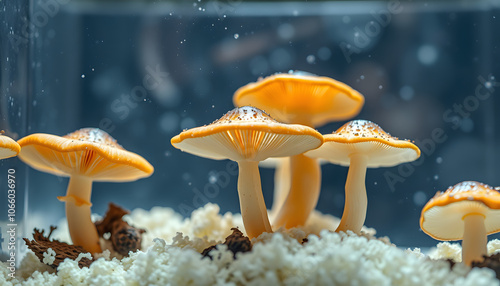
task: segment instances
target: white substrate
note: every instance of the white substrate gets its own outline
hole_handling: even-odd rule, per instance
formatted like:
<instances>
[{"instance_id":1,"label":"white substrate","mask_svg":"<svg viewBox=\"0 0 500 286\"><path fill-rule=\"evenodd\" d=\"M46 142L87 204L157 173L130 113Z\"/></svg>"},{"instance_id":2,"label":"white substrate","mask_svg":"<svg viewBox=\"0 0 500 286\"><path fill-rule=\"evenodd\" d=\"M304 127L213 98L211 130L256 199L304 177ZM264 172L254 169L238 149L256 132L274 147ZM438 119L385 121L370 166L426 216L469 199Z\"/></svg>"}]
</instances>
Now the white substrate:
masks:
<instances>
[{"instance_id":1,"label":"white substrate","mask_svg":"<svg viewBox=\"0 0 500 286\"><path fill-rule=\"evenodd\" d=\"M239 253L236 260L232 260L232 253L223 246L211 253L214 259L202 258L199 252L217 242L221 242L231 233L230 228L236 226L242 229L241 216L229 214L220 215L218 205L210 204L193 212L191 218L184 219L170 208L154 208L150 211L135 210L126 218L132 225L146 229L143 239L143 249L125 258L111 258L108 250L88 268L80 269L75 261L67 260L60 264L57 272L41 262L30 251L23 260L14 280L8 276L9 271L4 263L0 268L0 285L138 285L352 285L461 285L487 286L500 285L493 271L487 269L471 268L458 264L451 271L448 262L431 260L417 249L404 251L390 244L387 239L373 239L374 231L370 229L363 229L368 235L361 237L351 234L329 232L339 223L337 218L315 212L303 229L281 230L273 234L264 234L253 240L254 246L251 252ZM429 256L434 259L445 258L460 259L460 248L457 244L441 243ZM64 241L69 241L63 222L53 237ZM488 250L493 253L500 248L500 241L491 241ZM52 254L48 252L46 261L50 261ZM304 244L299 243L306 237L309 241Z\"/></svg>"}]
</instances>

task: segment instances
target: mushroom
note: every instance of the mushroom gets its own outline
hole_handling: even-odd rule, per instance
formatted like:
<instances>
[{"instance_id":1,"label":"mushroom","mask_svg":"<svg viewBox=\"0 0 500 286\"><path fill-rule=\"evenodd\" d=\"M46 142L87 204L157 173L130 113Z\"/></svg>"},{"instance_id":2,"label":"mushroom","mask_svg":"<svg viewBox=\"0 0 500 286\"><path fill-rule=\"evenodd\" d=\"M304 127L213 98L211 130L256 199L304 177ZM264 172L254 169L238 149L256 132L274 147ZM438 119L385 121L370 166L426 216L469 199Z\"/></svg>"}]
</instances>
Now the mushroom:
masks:
<instances>
[{"instance_id":1,"label":"mushroom","mask_svg":"<svg viewBox=\"0 0 500 286\"><path fill-rule=\"evenodd\" d=\"M324 144L318 149L306 152L306 156L324 159L332 163L344 166L349 166L348 174L345 187L345 204L343 213L340 224L336 230L337 232L350 230L355 233L359 234L366 218L367 204L367 199L365 183L366 171L367 168L388 167L397 165L401 163L413 161L420 157L420 152L419 148L410 142L393 137L387 133L376 124L370 121L362 120L355 120L347 123L332 134L324 135Z\"/></svg>"},{"instance_id":2,"label":"mushroom","mask_svg":"<svg viewBox=\"0 0 500 286\"><path fill-rule=\"evenodd\" d=\"M22 148L19 154L20 159L35 169L56 175L70 177L66 195L57 199L66 203L66 215L71 238L74 244L82 246L85 250L95 254L101 252L98 234L94 225L91 220L90 201L93 181L122 182L134 181L138 179L148 177L153 173L154 169L144 158L134 153L125 150L108 134L100 129L92 128L84 128L62 137L48 134L32 134L17 141Z\"/></svg>"},{"instance_id":3,"label":"mushroom","mask_svg":"<svg viewBox=\"0 0 500 286\"><path fill-rule=\"evenodd\" d=\"M321 77L310 73L297 71L291 71L287 74L277 74L261 79L257 82L248 84L238 89L233 96L233 102L235 106L251 105L267 111L277 120L281 122L305 125L311 127L318 127L329 122L350 119L359 113L364 103L364 98L360 93L343 83L327 77ZM321 169L315 159L299 154L290 158L291 171L285 176L281 176L287 183L279 182L275 185L290 185L289 190L275 188L275 193L285 191L285 194L275 194L275 198L286 197L286 200L276 217L273 224L275 227L284 226L288 228L299 226L304 224L312 211L316 206L319 196L321 181ZM275 201L272 206L273 211L279 207L280 201Z\"/></svg>"},{"instance_id":4,"label":"mushroom","mask_svg":"<svg viewBox=\"0 0 500 286\"><path fill-rule=\"evenodd\" d=\"M445 192L438 192L423 208L420 219L420 227L427 234L433 238L441 241L462 240L462 262L469 266L474 261L481 262L487 253L487 235L500 232L500 193L490 186L485 184L473 181L465 181L448 188Z\"/></svg>"},{"instance_id":5,"label":"mushroom","mask_svg":"<svg viewBox=\"0 0 500 286\"><path fill-rule=\"evenodd\" d=\"M243 222L248 236L252 238L257 236L264 232L272 232L269 221L265 204L262 193L258 163L270 157L282 157L295 155L316 148L322 144L322 135L308 126L279 123L264 112L256 108L246 106L231 110L219 119L207 126L199 127L184 131L171 139L172 146L181 150L199 156L217 160L228 159L237 162L239 167L238 191Z\"/></svg>"},{"instance_id":6,"label":"mushroom","mask_svg":"<svg viewBox=\"0 0 500 286\"><path fill-rule=\"evenodd\" d=\"M3 136L3 131L4 130L0 131L0 159L4 159L16 156L19 152L20 152L21 148L17 142L11 138L4 135Z\"/></svg>"}]
</instances>

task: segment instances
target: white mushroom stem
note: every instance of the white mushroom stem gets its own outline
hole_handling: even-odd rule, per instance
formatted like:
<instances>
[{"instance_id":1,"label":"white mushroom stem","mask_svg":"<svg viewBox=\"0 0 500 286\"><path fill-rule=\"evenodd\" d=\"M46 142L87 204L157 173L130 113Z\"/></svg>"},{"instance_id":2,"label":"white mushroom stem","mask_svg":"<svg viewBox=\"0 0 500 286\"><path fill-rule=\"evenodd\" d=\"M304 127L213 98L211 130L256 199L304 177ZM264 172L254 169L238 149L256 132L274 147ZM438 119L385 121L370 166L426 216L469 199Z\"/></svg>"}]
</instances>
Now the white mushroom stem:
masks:
<instances>
[{"instance_id":1,"label":"white mushroom stem","mask_svg":"<svg viewBox=\"0 0 500 286\"><path fill-rule=\"evenodd\" d=\"M487 255L487 235L484 222L485 218L483 214L470 214L463 217L464 225L464 231L462 245L462 262L470 266L472 261L483 261L483 255Z\"/></svg>"},{"instance_id":2,"label":"white mushroom stem","mask_svg":"<svg viewBox=\"0 0 500 286\"><path fill-rule=\"evenodd\" d=\"M276 228L283 226L290 228L300 226L305 224L310 214L314 209L316 207L320 192L321 172L317 159L310 158L302 154L291 156L290 166L291 168L291 184L289 193L283 205L275 219L273 225Z\"/></svg>"},{"instance_id":3,"label":"white mushroom stem","mask_svg":"<svg viewBox=\"0 0 500 286\"><path fill-rule=\"evenodd\" d=\"M272 232L268 217L267 211L262 192L260 175L258 167L258 162L245 161L238 162L239 168L238 187L238 191L240 203L240 208L247 236L251 238L259 236L262 232Z\"/></svg>"},{"instance_id":4,"label":"white mushroom stem","mask_svg":"<svg viewBox=\"0 0 500 286\"><path fill-rule=\"evenodd\" d=\"M356 153L350 156L350 165L345 187L345 202L344 209L340 224L336 230L336 232L350 230L357 234L360 234L361 229L365 222L367 207L367 197L365 183L367 164L367 155Z\"/></svg>"},{"instance_id":5,"label":"white mushroom stem","mask_svg":"<svg viewBox=\"0 0 500 286\"><path fill-rule=\"evenodd\" d=\"M291 177L290 158L282 158L276 167L275 171L274 182L275 185L274 192L273 204L270 213L273 218L278 213L285 201L289 192L291 183Z\"/></svg>"},{"instance_id":6,"label":"white mushroom stem","mask_svg":"<svg viewBox=\"0 0 500 286\"><path fill-rule=\"evenodd\" d=\"M70 234L73 244L81 246L87 251L93 254L102 252L99 242L99 237L95 226L91 219L90 201L92 189L92 181L89 177L75 175L70 177L66 195L62 200L66 202L66 214Z\"/></svg>"}]
</instances>

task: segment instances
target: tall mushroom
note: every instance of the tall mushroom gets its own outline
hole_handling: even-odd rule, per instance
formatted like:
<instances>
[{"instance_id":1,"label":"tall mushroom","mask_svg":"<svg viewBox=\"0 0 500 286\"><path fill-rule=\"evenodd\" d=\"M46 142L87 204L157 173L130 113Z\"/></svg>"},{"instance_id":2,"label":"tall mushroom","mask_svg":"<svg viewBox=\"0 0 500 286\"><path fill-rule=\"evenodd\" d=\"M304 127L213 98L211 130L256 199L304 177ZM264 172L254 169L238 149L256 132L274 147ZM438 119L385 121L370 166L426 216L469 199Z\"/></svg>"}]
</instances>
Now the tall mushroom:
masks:
<instances>
[{"instance_id":1,"label":"tall mushroom","mask_svg":"<svg viewBox=\"0 0 500 286\"><path fill-rule=\"evenodd\" d=\"M62 137L48 134L32 134L17 141L22 148L19 157L23 162L40 171L60 176L70 176L66 196L58 197L58 199L66 203L66 215L71 238L74 245L79 245L91 253L97 253L101 252L98 235L95 226L91 220L90 201L93 181L122 182L134 181L138 179L148 177L153 173L154 169L144 158L134 153L125 150L108 134L100 129L92 128L84 128Z\"/></svg>"},{"instance_id":2,"label":"tall mushroom","mask_svg":"<svg viewBox=\"0 0 500 286\"><path fill-rule=\"evenodd\" d=\"M435 196L425 205L421 213L420 222L421 229L432 238L443 241L458 240L462 240L462 262L470 266L473 261L481 262L487 253L487 235L500 232L500 193L490 186L485 184L473 181L465 181L448 188L445 192L437 192Z\"/></svg>"},{"instance_id":3,"label":"tall mushroom","mask_svg":"<svg viewBox=\"0 0 500 286\"><path fill-rule=\"evenodd\" d=\"M11 138L4 135L2 130L0 133L0 159L4 159L16 156L20 151L21 148L17 142Z\"/></svg>"},{"instance_id":4,"label":"tall mushroom","mask_svg":"<svg viewBox=\"0 0 500 286\"><path fill-rule=\"evenodd\" d=\"M400 140L391 136L382 129L376 124L372 122L364 120L355 120L347 123L332 134L324 135L324 144L318 149L306 152L306 156L325 159L332 163L344 166L349 166L348 174L345 187L345 203L344 210L340 224L336 231L343 231L350 230L359 234L366 218L367 204L367 199L365 183L366 172L366 168L388 167L415 160L420 157L420 152L419 148L410 142L405 140Z\"/></svg>"},{"instance_id":5,"label":"tall mushroom","mask_svg":"<svg viewBox=\"0 0 500 286\"><path fill-rule=\"evenodd\" d=\"M350 119L359 113L364 103L364 98L360 93L343 83L327 77L321 77L306 72L292 71L287 74L277 74L261 79L257 82L248 84L238 89L233 96L233 101L235 106L251 105L261 109L265 110L280 122L301 124L311 127L318 127L329 122ZM291 170L286 179L291 183L276 183L276 185L291 185L286 200L275 219L273 224L276 228L283 225L288 228L303 225L316 205L319 196L321 181L321 170L316 160L300 154L290 157ZM274 195L278 198L284 195ZM283 172L278 168L277 173ZM282 191L276 188L275 192ZM273 205L273 210L277 207Z\"/></svg>"},{"instance_id":6,"label":"tall mushroom","mask_svg":"<svg viewBox=\"0 0 500 286\"><path fill-rule=\"evenodd\" d=\"M246 106L232 110L211 124L206 126L194 128L183 132L171 139L172 145L181 150L199 156L216 160L227 159L237 162L239 167L238 191L243 222L248 236L252 238L257 236L264 232L272 232L270 225L264 200L262 194L258 162L270 157L281 157L295 155L316 148L322 144L322 135L308 126L279 123L264 112L256 108Z\"/></svg>"}]
</instances>

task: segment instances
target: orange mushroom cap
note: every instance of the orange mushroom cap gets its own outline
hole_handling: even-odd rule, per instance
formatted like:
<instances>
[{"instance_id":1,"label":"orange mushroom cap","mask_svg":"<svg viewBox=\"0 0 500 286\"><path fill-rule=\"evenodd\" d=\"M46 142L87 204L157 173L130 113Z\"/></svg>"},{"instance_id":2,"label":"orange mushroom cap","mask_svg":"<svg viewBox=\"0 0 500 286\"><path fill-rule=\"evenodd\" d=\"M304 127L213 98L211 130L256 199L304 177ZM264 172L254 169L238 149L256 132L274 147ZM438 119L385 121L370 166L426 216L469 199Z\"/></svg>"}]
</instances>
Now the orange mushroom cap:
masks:
<instances>
[{"instance_id":1,"label":"orange mushroom cap","mask_svg":"<svg viewBox=\"0 0 500 286\"><path fill-rule=\"evenodd\" d=\"M311 126L320 126L332 121L336 121L348 119L353 117L359 113L364 103L364 98L360 93L343 83L327 77L322 77L307 73L301 72L294 72L286 74L277 74L261 79L254 83L250 83L238 89L233 96L233 102L235 106L251 105L267 111L269 113L280 122L291 123L299 123Z\"/></svg>"},{"instance_id":2,"label":"orange mushroom cap","mask_svg":"<svg viewBox=\"0 0 500 286\"><path fill-rule=\"evenodd\" d=\"M172 146L201 157L219 160L228 159L235 161L261 161L270 157L283 157L295 155L320 146L323 140L321 134L309 127L296 124L283 124L275 120L268 114L256 108L246 106L231 110L221 118L206 126L194 128L183 132L171 139Z\"/></svg>"},{"instance_id":3,"label":"orange mushroom cap","mask_svg":"<svg viewBox=\"0 0 500 286\"><path fill-rule=\"evenodd\" d=\"M385 167L394 166L404 162L414 161L419 157L421 153L419 148L408 140L401 140L388 134L378 125L370 121L364 120L354 120L345 124L333 133L324 136L324 143L320 148L306 152L306 156L325 159L333 163L345 166L350 166L350 155L354 153L362 153L368 157L367 167Z\"/></svg>"},{"instance_id":4,"label":"orange mushroom cap","mask_svg":"<svg viewBox=\"0 0 500 286\"><path fill-rule=\"evenodd\" d=\"M485 226L487 234L495 233L500 231L500 193L489 185L473 181L465 181L450 187L445 192L437 192L435 196L425 205L421 213L420 222L421 229L430 236L438 240L461 240L464 233L464 227L463 218L468 215L473 214L478 214L485 217Z\"/></svg>"},{"instance_id":5,"label":"orange mushroom cap","mask_svg":"<svg viewBox=\"0 0 500 286\"><path fill-rule=\"evenodd\" d=\"M124 182L131 181L150 176L154 170L153 166L146 160L142 157L134 153L127 151L121 146L108 133L96 128L84 128L62 137L48 134L33 134L19 140L18 142L22 148L19 157L25 162L34 168L41 171L61 176L80 175L92 177L93 181L103 181Z\"/></svg>"},{"instance_id":6,"label":"orange mushroom cap","mask_svg":"<svg viewBox=\"0 0 500 286\"><path fill-rule=\"evenodd\" d=\"M20 151L21 149L20 145L14 140L11 138L7 136L1 135L1 132L0 134L0 159L4 159L16 156Z\"/></svg>"}]
</instances>

